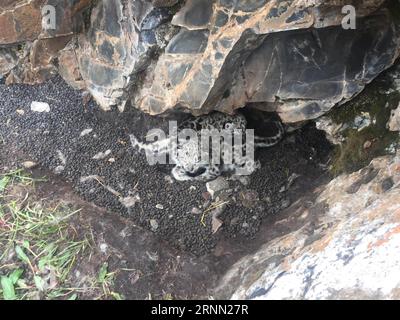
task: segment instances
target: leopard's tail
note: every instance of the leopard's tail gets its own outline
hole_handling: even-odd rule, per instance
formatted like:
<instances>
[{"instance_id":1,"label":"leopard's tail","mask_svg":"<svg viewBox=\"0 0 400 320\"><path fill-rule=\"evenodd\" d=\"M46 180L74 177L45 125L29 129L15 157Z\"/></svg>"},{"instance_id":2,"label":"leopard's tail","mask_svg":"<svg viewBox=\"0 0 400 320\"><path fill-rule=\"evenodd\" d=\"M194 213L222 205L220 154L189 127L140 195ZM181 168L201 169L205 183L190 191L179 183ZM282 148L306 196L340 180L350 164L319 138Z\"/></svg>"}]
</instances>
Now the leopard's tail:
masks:
<instances>
[{"instance_id":1,"label":"leopard's tail","mask_svg":"<svg viewBox=\"0 0 400 320\"><path fill-rule=\"evenodd\" d=\"M278 130L278 131L274 136L266 137L255 136L254 139L255 147L261 147L259 148L266 147L271 147L277 144L281 141L284 136L285 132L285 130L281 122L280 121L276 121L274 122Z\"/></svg>"},{"instance_id":2,"label":"leopard's tail","mask_svg":"<svg viewBox=\"0 0 400 320\"><path fill-rule=\"evenodd\" d=\"M137 148L141 151L149 152L151 154L159 154L168 152L170 145L170 140L168 139L161 139L163 140L148 143L144 143L139 141L132 133L131 135L129 135L131 143L133 147L133 148Z\"/></svg>"}]
</instances>

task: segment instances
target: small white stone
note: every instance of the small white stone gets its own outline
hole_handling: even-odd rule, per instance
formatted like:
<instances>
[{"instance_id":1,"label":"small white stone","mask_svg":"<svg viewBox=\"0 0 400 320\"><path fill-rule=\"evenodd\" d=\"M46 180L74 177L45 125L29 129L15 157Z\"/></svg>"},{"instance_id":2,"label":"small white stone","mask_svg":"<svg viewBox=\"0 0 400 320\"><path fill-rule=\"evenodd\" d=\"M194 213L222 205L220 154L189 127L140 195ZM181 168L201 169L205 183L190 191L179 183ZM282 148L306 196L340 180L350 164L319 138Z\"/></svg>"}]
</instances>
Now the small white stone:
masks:
<instances>
[{"instance_id":1,"label":"small white stone","mask_svg":"<svg viewBox=\"0 0 400 320\"><path fill-rule=\"evenodd\" d=\"M394 109L391 113L390 119L388 123L388 127L390 131L400 131L400 102L399 105L395 110Z\"/></svg>"},{"instance_id":2,"label":"small white stone","mask_svg":"<svg viewBox=\"0 0 400 320\"><path fill-rule=\"evenodd\" d=\"M90 128L89 128L84 130L80 133L80 137L82 137L89 134L94 130Z\"/></svg>"},{"instance_id":3,"label":"small white stone","mask_svg":"<svg viewBox=\"0 0 400 320\"><path fill-rule=\"evenodd\" d=\"M203 212L199 209L195 207L193 209L192 207L191 213L198 215L202 213Z\"/></svg>"},{"instance_id":4,"label":"small white stone","mask_svg":"<svg viewBox=\"0 0 400 320\"><path fill-rule=\"evenodd\" d=\"M65 167L63 166L57 166L54 171L56 174L60 174L64 171Z\"/></svg>"},{"instance_id":5,"label":"small white stone","mask_svg":"<svg viewBox=\"0 0 400 320\"><path fill-rule=\"evenodd\" d=\"M46 112L50 112L50 107L48 103L42 102L33 101L31 104L31 110L34 112L40 112L38 113Z\"/></svg>"},{"instance_id":6,"label":"small white stone","mask_svg":"<svg viewBox=\"0 0 400 320\"><path fill-rule=\"evenodd\" d=\"M37 166L37 163L32 161L26 161L22 163L22 166L26 169L31 169Z\"/></svg>"},{"instance_id":7,"label":"small white stone","mask_svg":"<svg viewBox=\"0 0 400 320\"><path fill-rule=\"evenodd\" d=\"M130 196L120 199L120 201L126 208L130 208L135 206L137 202L138 204L140 201L141 200L139 195L137 194L133 196Z\"/></svg>"},{"instance_id":8,"label":"small white stone","mask_svg":"<svg viewBox=\"0 0 400 320\"><path fill-rule=\"evenodd\" d=\"M157 221L158 220L152 219L150 219L150 224L152 231L156 231L158 229L159 225Z\"/></svg>"},{"instance_id":9,"label":"small white stone","mask_svg":"<svg viewBox=\"0 0 400 320\"><path fill-rule=\"evenodd\" d=\"M164 207L162 204L158 204L157 203L156 208L161 210L165 208Z\"/></svg>"},{"instance_id":10,"label":"small white stone","mask_svg":"<svg viewBox=\"0 0 400 320\"><path fill-rule=\"evenodd\" d=\"M102 253L106 253L107 251L108 245L106 243L102 243L101 245L100 243L100 250Z\"/></svg>"},{"instance_id":11,"label":"small white stone","mask_svg":"<svg viewBox=\"0 0 400 320\"><path fill-rule=\"evenodd\" d=\"M111 154L111 150L107 150L104 152L100 152L98 153L94 156L93 157L94 160L101 160L107 157L107 156Z\"/></svg>"}]
</instances>

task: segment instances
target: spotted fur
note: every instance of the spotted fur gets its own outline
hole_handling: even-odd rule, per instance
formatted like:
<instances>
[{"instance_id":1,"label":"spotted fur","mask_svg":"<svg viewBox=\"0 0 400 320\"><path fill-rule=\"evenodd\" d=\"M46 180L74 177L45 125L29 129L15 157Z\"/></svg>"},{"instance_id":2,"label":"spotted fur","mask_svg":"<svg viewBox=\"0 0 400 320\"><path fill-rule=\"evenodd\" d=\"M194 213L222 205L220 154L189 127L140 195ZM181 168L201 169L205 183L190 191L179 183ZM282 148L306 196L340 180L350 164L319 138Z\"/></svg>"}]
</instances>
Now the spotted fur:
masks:
<instances>
[{"instance_id":1,"label":"spotted fur","mask_svg":"<svg viewBox=\"0 0 400 320\"><path fill-rule=\"evenodd\" d=\"M220 155L219 163L202 163L200 160L200 149L199 145L191 140L182 139L178 139L176 156L170 155L176 164L171 173L175 179L180 181L193 180L202 180L206 181L211 180L225 173L230 173L234 174L240 169L246 168L251 172L257 169L260 165L257 161L253 161L251 157L241 155L246 155L246 145L244 142L240 155L233 153L233 162L228 164L223 162L223 151ZM178 127L178 132L185 129L191 129L197 132L198 136L198 141L200 141L201 130L205 129L212 130L226 130L234 132L234 130L241 130L244 138L247 124L245 117L240 112L234 115L230 115L214 112L214 113L185 121ZM169 152L170 143L177 140L176 136L163 140L145 144L140 142L132 134L131 139L132 144L140 149L153 154L160 154ZM274 146L281 140L284 134L284 130L280 121L273 122L279 131L272 137L263 137L255 136L254 141L254 148L262 148ZM221 150L224 150L223 145L225 142L221 137ZM209 153L212 154L212 149Z\"/></svg>"}]
</instances>

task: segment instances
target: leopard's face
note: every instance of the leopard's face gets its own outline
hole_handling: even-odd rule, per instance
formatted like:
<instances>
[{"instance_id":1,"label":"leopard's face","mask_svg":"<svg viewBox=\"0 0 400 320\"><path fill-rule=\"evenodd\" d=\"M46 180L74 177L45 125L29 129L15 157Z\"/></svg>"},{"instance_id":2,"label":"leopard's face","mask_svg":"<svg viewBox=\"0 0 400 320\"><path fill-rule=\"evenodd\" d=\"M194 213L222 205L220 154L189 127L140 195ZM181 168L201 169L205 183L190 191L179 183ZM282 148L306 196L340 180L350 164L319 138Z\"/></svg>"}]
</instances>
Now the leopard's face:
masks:
<instances>
[{"instance_id":1,"label":"leopard's face","mask_svg":"<svg viewBox=\"0 0 400 320\"><path fill-rule=\"evenodd\" d=\"M233 134L234 130L239 130L243 132L246 128L246 119L241 115L230 116L219 113L215 113L204 117L200 117L182 124L179 129L181 130L186 129L192 129L196 131L197 135L197 139L188 139L190 140L182 139L178 140L177 151L177 157L174 159L177 166L181 167L184 170L190 172L198 171L202 168L211 166L213 162L211 156L218 153L214 151L224 151L222 146L223 142L221 139L219 150L212 149L214 144L210 143L210 150L207 152L210 157L207 163L207 159L201 159L201 138L202 130L215 130L219 131L226 130L228 134ZM224 154L219 153L221 159L217 162L222 164L222 155Z\"/></svg>"},{"instance_id":2,"label":"leopard's face","mask_svg":"<svg viewBox=\"0 0 400 320\"><path fill-rule=\"evenodd\" d=\"M180 140L178 141L176 158L174 159L176 164L184 169L188 171L195 170L200 164L200 158L201 156L200 151L200 147L198 141L191 139L189 140Z\"/></svg>"}]
</instances>

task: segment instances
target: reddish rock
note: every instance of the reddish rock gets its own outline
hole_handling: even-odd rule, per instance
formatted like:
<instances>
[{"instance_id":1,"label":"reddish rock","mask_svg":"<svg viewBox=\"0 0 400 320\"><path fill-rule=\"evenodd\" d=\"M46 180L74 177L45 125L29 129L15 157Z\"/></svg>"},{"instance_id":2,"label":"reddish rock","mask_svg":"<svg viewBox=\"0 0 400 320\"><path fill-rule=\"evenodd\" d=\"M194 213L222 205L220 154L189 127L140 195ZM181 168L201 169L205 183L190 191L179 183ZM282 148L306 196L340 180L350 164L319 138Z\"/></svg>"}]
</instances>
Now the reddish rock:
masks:
<instances>
[{"instance_id":1,"label":"reddish rock","mask_svg":"<svg viewBox=\"0 0 400 320\"><path fill-rule=\"evenodd\" d=\"M86 87L81 75L75 49L73 44L69 45L65 49L61 50L58 56L59 65L58 70L59 73L67 83L76 89L83 89Z\"/></svg>"},{"instance_id":2,"label":"reddish rock","mask_svg":"<svg viewBox=\"0 0 400 320\"><path fill-rule=\"evenodd\" d=\"M0 46L1 51L0 64L0 75L7 75L7 84L23 82L31 84L44 81L57 73L56 63L59 51L65 47L75 33L82 31L84 26L83 11L90 7L92 0L82 0L76 1L70 0L66 0L55 2L52 0L24 0L20 1L2 1L0 8ZM42 30L42 9L44 5L50 5L54 4L56 11L56 28L53 30ZM1 45L7 45L6 49L1 49Z\"/></svg>"}]
</instances>

